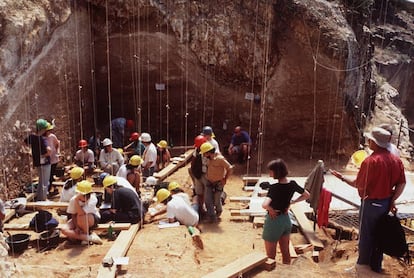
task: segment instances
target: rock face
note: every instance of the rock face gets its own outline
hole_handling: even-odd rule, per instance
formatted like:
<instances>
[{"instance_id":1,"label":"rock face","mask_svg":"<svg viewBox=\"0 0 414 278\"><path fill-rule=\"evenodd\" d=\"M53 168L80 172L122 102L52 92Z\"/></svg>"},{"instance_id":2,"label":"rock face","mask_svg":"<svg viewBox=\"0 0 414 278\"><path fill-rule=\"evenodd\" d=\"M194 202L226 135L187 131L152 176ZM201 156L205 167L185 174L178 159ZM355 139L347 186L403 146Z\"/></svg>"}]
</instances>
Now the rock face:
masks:
<instances>
[{"instance_id":1,"label":"rock face","mask_svg":"<svg viewBox=\"0 0 414 278\"><path fill-rule=\"evenodd\" d=\"M300 0L252 1L118 0L62 1L33 0L18 4L13 1L0 0L0 70L0 121L5 128L1 135L3 177L2 184L14 189L29 181L28 175L30 158L20 144L37 118L56 119L56 133L62 142L62 153L70 159L79 139L90 137L98 128L108 137L110 120L120 116L135 119L135 130L149 132L155 140L164 139L175 145L191 145L193 137L207 124L212 126L223 149L228 143L233 127L239 124L249 130L254 140L254 154L259 166L274 156L307 159L322 159L329 163L338 163L358 148L364 127L387 119L377 113L379 104L373 101L378 88L385 88L372 73L384 76L398 92L387 101L403 109L398 116L406 129L412 116L409 83L394 74L403 68L407 75L412 74L410 61L412 32L403 30L403 26L409 26L411 15L396 8L385 17L381 16L381 7L368 5L356 10L346 1ZM387 24L369 25L369 12L382 23L391 18L399 18L402 25L400 32L392 33L393 28ZM387 41L392 41L400 51L395 59ZM409 148L409 131L403 135L404 147ZM375 54L376 67L372 69L370 63ZM373 48L379 42L389 47ZM4 190L9 196L17 193Z\"/></svg>"}]
</instances>

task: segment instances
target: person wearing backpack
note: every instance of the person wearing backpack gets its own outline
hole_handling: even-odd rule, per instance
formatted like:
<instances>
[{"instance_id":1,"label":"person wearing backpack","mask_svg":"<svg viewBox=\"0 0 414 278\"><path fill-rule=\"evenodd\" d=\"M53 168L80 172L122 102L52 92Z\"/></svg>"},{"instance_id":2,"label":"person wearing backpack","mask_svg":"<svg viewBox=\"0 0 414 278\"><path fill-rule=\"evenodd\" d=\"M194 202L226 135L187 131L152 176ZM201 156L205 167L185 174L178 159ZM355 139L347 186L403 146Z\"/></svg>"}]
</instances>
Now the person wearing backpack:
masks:
<instances>
[{"instance_id":1,"label":"person wearing backpack","mask_svg":"<svg viewBox=\"0 0 414 278\"><path fill-rule=\"evenodd\" d=\"M190 168L188 169L190 177L191 177L193 182L195 195L198 197L199 213L200 217L207 213L204 207L204 202L205 186L203 185L207 183L206 177L207 167L203 162L207 162L207 159L203 159L203 157L200 151L200 146L204 143L208 141L203 135L199 135L195 137L194 142L195 151L194 151L192 159Z\"/></svg>"},{"instance_id":2,"label":"person wearing backpack","mask_svg":"<svg viewBox=\"0 0 414 278\"><path fill-rule=\"evenodd\" d=\"M360 198L361 196L359 239L358 247L359 253L358 259L355 266L356 270L367 268L379 273L382 272L382 264L383 254L377 246L376 235L380 232L376 229L379 219L385 214L397 211L395 204L396 199L401 195L404 189L406 181L403 164L400 158L388 151L390 134L387 130L379 127L374 127L371 132L363 134L368 140L369 148L374 152L364 160L357 175L356 179L351 179L334 170L330 170L332 174L353 187L357 188Z\"/></svg>"}]
</instances>

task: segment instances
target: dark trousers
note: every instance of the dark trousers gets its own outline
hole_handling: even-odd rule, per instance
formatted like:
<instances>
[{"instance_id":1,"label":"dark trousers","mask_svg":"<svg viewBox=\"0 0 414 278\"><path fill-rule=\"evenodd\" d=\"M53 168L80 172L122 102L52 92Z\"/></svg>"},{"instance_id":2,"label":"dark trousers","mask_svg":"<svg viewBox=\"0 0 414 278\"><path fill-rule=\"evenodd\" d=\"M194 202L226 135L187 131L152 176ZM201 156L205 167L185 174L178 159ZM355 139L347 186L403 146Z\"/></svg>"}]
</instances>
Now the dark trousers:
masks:
<instances>
[{"instance_id":1,"label":"dark trousers","mask_svg":"<svg viewBox=\"0 0 414 278\"><path fill-rule=\"evenodd\" d=\"M131 211L127 212L123 212L117 211L116 213L112 213L109 209L107 210L101 211L101 223L106 223L112 221L113 221L117 223L128 223L135 224L139 222L141 220L138 212L135 212L137 213Z\"/></svg>"}]
</instances>

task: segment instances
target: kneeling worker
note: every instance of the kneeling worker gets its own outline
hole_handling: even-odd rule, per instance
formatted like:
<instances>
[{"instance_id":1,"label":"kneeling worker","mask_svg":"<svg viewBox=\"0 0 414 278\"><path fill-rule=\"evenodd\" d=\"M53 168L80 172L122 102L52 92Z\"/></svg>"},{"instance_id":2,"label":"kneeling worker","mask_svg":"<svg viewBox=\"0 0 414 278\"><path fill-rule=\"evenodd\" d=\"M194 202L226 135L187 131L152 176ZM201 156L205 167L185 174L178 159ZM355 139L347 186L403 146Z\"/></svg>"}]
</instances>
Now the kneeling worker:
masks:
<instances>
[{"instance_id":1,"label":"kneeling worker","mask_svg":"<svg viewBox=\"0 0 414 278\"><path fill-rule=\"evenodd\" d=\"M188 226L198 226L199 217L198 212L191 207L183 198L179 196L171 195L170 191L164 188L161 189L156 192L157 202L162 203L167 206L166 207L168 222L171 223L178 221L182 224Z\"/></svg>"},{"instance_id":2,"label":"kneeling worker","mask_svg":"<svg viewBox=\"0 0 414 278\"><path fill-rule=\"evenodd\" d=\"M102 224L110 221L114 221L118 223L130 223L134 224L139 223L145 213L142 203L137 194L133 194L130 189L123 187L119 186L117 182L117 177L109 175L103 180L103 184L105 191L112 195L111 209L102 212Z\"/></svg>"},{"instance_id":3,"label":"kneeling worker","mask_svg":"<svg viewBox=\"0 0 414 278\"><path fill-rule=\"evenodd\" d=\"M102 244L102 240L94 233L90 233L90 229L96 228L100 220L100 215L96 206L97 200L95 193L92 193L92 183L84 180L77 184L76 191L76 195L72 197L67 208L67 212L71 214L72 218L68 222L61 230L64 235L71 239L75 239L90 242L97 244Z\"/></svg>"}]
</instances>

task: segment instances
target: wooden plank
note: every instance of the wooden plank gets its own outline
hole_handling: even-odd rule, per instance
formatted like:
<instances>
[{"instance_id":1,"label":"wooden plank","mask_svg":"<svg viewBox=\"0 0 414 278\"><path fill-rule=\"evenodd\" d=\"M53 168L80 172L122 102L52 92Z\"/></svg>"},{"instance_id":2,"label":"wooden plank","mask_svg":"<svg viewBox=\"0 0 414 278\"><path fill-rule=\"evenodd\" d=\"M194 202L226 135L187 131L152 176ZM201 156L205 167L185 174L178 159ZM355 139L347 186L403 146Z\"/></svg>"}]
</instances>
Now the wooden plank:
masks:
<instances>
[{"instance_id":1,"label":"wooden plank","mask_svg":"<svg viewBox=\"0 0 414 278\"><path fill-rule=\"evenodd\" d=\"M5 223L4 225L4 229L7 230L17 230L15 231L22 230L30 230L29 223ZM127 230L131 227L131 223L115 223L111 225L113 230ZM98 224L98 226L92 230L96 231L103 231L108 230L110 224L106 223L104 224ZM60 228L60 227L65 224L59 224L58 228Z\"/></svg>"},{"instance_id":2,"label":"wooden plank","mask_svg":"<svg viewBox=\"0 0 414 278\"><path fill-rule=\"evenodd\" d=\"M260 216L256 216L255 218L254 216L253 223L253 227L256 228L263 227L265 219L265 217Z\"/></svg>"},{"instance_id":3,"label":"wooden plank","mask_svg":"<svg viewBox=\"0 0 414 278\"><path fill-rule=\"evenodd\" d=\"M260 210L242 209L239 210L235 209L231 209L230 212L231 216L265 216L267 212L263 209L264 210Z\"/></svg>"},{"instance_id":4,"label":"wooden plank","mask_svg":"<svg viewBox=\"0 0 414 278\"><path fill-rule=\"evenodd\" d=\"M298 256L292 243L292 241L289 241L289 249L290 257L293 258L297 258Z\"/></svg>"},{"instance_id":5,"label":"wooden plank","mask_svg":"<svg viewBox=\"0 0 414 278\"><path fill-rule=\"evenodd\" d=\"M120 233L110 249L105 256L104 259L105 260L113 258L125 256L137 233L139 229L139 224L134 224L127 230ZM117 266L115 265L109 267L105 267L101 265L98 271L97 278L112 278L116 276Z\"/></svg>"},{"instance_id":6,"label":"wooden plank","mask_svg":"<svg viewBox=\"0 0 414 278\"><path fill-rule=\"evenodd\" d=\"M292 205L291 205L290 209L294 214L299 224L301 230L303 234L308 241L310 243L314 246L315 250L321 250L325 247L324 246L320 239L318 238L313 230L313 226L311 225L310 220L306 217L305 212L306 210L304 202L299 202L301 203L296 203Z\"/></svg>"},{"instance_id":7,"label":"wooden plank","mask_svg":"<svg viewBox=\"0 0 414 278\"><path fill-rule=\"evenodd\" d=\"M4 223L8 222L11 219L15 216L15 209L4 209L6 210L6 214L4 219L3 222ZM26 199L27 201L31 201L35 198L36 194L37 193L30 193L26 194Z\"/></svg>"},{"instance_id":8,"label":"wooden plank","mask_svg":"<svg viewBox=\"0 0 414 278\"><path fill-rule=\"evenodd\" d=\"M64 181L55 181L51 184L54 186L64 186L66 182Z\"/></svg>"},{"instance_id":9,"label":"wooden plank","mask_svg":"<svg viewBox=\"0 0 414 278\"><path fill-rule=\"evenodd\" d=\"M343 197L336 194L332 192L331 191L332 196L342 201L359 209L360 205L357 204L351 201L346 199Z\"/></svg>"},{"instance_id":10,"label":"wooden plank","mask_svg":"<svg viewBox=\"0 0 414 278\"><path fill-rule=\"evenodd\" d=\"M256 182L262 177L258 176L245 176L247 177L242 177L242 180L245 181L251 181Z\"/></svg>"},{"instance_id":11,"label":"wooden plank","mask_svg":"<svg viewBox=\"0 0 414 278\"><path fill-rule=\"evenodd\" d=\"M59 208L61 209L65 209L67 208L69 203L67 202L63 202L45 201L40 201L36 202L29 202L26 204L26 208L35 209L55 209Z\"/></svg>"},{"instance_id":12,"label":"wooden plank","mask_svg":"<svg viewBox=\"0 0 414 278\"><path fill-rule=\"evenodd\" d=\"M186 164L188 160L192 157L194 150L195 149L190 149L180 156L179 160L172 158L176 163L171 163L166 167L160 171L153 174L153 176L161 181L163 180L178 169L179 168Z\"/></svg>"},{"instance_id":13,"label":"wooden plank","mask_svg":"<svg viewBox=\"0 0 414 278\"><path fill-rule=\"evenodd\" d=\"M249 203L251 198L252 197L245 196L241 196L239 197L229 197L229 201L232 202L236 202Z\"/></svg>"},{"instance_id":14,"label":"wooden plank","mask_svg":"<svg viewBox=\"0 0 414 278\"><path fill-rule=\"evenodd\" d=\"M268 258L265 254L257 252L253 252L240 258L225 266L202 277L206 278L227 277L231 278L236 277L240 277L240 275L266 262Z\"/></svg>"}]
</instances>

